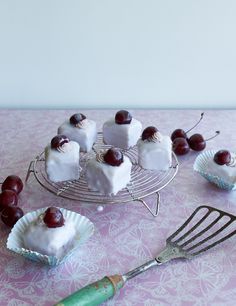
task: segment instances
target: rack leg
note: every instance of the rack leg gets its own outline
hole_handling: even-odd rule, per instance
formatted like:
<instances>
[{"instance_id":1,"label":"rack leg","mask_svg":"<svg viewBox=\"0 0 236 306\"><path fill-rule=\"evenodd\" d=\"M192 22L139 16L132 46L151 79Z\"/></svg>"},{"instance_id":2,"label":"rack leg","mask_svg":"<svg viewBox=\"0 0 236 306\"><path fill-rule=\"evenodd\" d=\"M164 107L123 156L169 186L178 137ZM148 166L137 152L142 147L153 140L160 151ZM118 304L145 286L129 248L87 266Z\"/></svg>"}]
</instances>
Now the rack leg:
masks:
<instances>
[{"instance_id":1,"label":"rack leg","mask_svg":"<svg viewBox=\"0 0 236 306\"><path fill-rule=\"evenodd\" d=\"M148 210L155 218L158 215L159 211L160 197L160 193L158 192L156 192L157 197L155 209L153 212L146 202L142 199L136 199L136 200L141 202Z\"/></svg>"},{"instance_id":2,"label":"rack leg","mask_svg":"<svg viewBox=\"0 0 236 306\"><path fill-rule=\"evenodd\" d=\"M28 168L26 178L25 177L25 182L26 184L28 180L30 175L33 171L31 168L34 161L31 161Z\"/></svg>"}]
</instances>

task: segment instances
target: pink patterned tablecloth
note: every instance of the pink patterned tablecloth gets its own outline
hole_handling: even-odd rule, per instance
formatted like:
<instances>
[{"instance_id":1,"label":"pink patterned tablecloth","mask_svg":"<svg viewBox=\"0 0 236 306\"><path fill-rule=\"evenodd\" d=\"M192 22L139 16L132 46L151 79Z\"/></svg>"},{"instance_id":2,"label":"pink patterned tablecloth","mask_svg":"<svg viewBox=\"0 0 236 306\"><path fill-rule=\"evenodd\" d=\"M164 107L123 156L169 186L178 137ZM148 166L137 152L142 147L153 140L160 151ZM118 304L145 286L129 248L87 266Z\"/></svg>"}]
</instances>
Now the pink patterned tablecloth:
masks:
<instances>
[{"instance_id":1,"label":"pink patterned tablecloth","mask_svg":"<svg viewBox=\"0 0 236 306\"><path fill-rule=\"evenodd\" d=\"M165 240L193 211L196 207L204 203L236 214L236 191L228 192L217 189L193 171L193 163L198 153L191 152L186 156L179 158L180 166L177 176L161 193L160 215L156 218L152 217L142 204L135 202L117 205L106 205L101 213L96 210L97 206L56 197L39 185L32 174L20 197L19 205L27 212L43 207L54 205L67 208L83 214L93 221L96 229L92 238L62 265L52 268L25 259L6 250L6 240L10 230L3 224L0 224L0 305L51 305L78 289L106 275L124 273L153 258L165 245ZM137 306L176 305L236 305L236 237L230 241L191 261L176 261L148 271L129 281L126 285L113 299L103 305ZM0 178L2 182L7 175L14 174L24 178L30 161L35 158L56 133L58 126L68 117L79 110L0 110L0 117ZM200 132L207 137L213 135L216 130L221 130L221 135L207 143L207 148L236 150L236 110L212 111L205 111L205 118L195 131ZM143 127L155 124L163 134L169 134L176 128L190 128L200 117L201 110L131 110L132 116L143 122ZM86 115L97 122L100 132L103 122L114 114L116 110L82 110ZM146 201L152 206L155 201L155 196L149 196Z\"/></svg>"}]
</instances>

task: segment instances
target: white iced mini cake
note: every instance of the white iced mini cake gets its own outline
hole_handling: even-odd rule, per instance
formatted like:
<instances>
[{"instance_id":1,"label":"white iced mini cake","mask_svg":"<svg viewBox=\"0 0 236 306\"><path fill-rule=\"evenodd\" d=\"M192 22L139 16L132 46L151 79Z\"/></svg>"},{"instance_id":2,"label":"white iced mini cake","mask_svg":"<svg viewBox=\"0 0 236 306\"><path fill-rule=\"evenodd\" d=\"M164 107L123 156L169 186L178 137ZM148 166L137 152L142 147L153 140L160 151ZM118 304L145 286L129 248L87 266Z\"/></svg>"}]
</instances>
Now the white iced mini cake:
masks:
<instances>
[{"instance_id":1,"label":"white iced mini cake","mask_svg":"<svg viewBox=\"0 0 236 306\"><path fill-rule=\"evenodd\" d=\"M141 122L132 117L130 113L124 110L122 110L116 113L115 117L105 122L103 126L103 137L104 143L120 148L124 149L128 149L136 144L141 134L142 126Z\"/></svg>"},{"instance_id":2,"label":"white iced mini cake","mask_svg":"<svg viewBox=\"0 0 236 306\"><path fill-rule=\"evenodd\" d=\"M84 152L86 152L90 151L93 145L96 141L97 135L97 131L96 122L92 120L86 118L86 116L80 113L79 113L72 115L69 120L66 120L58 129L58 134L63 134L67 136L70 140L75 141L80 144L80 150Z\"/></svg>"},{"instance_id":3,"label":"white iced mini cake","mask_svg":"<svg viewBox=\"0 0 236 306\"><path fill-rule=\"evenodd\" d=\"M124 155L119 149L111 148L105 152L101 152L97 154L95 158L89 160L86 169L86 173L85 173L89 189L93 191L97 191L101 194L110 195L116 195L119 191L127 186L131 179L131 172L132 164L128 157Z\"/></svg>"},{"instance_id":4,"label":"white iced mini cake","mask_svg":"<svg viewBox=\"0 0 236 306\"><path fill-rule=\"evenodd\" d=\"M79 155L80 151L80 147L78 143L73 141L69 141L69 139L64 135L57 135L52 139L51 143L45 149L45 169L48 177L51 181L56 182L79 179L80 175Z\"/></svg>"},{"instance_id":5,"label":"white iced mini cake","mask_svg":"<svg viewBox=\"0 0 236 306\"><path fill-rule=\"evenodd\" d=\"M63 215L59 209L55 207L49 207L44 214L40 215L37 219L28 226L25 232L23 237L24 247L29 250L37 252L44 255L51 256L55 256L58 258L62 257L69 250L73 244L74 239L76 235L76 229L75 224L71 221L64 219Z\"/></svg>"},{"instance_id":6,"label":"white iced mini cake","mask_svg":"<svg viewBox=\"0 0 236 306\"><path fill-rule=\"evenodd\" d=\"M138 152L138 161L140 166L145 169L154 170L161 170L166 171L171 166L172 162L172 142L169 136L164 136L158 131L156 127L150 126L143 130L141 139L137 142Z\"/></svg>"},{"instance_id":7,"label":"white iced mini cake","mask_svg":"<svg viewBox=\"0 0 236 306\"><path fill-rule=\"evenodd\" d=\"M208 161L204 170L207 173L209 173L214 176L218 176L218 177L223 179L227 182L232 183L236 183L236 154L227 150L220 150L215 153L214 158L208 160Z\"/></svg>"}]
</instances>

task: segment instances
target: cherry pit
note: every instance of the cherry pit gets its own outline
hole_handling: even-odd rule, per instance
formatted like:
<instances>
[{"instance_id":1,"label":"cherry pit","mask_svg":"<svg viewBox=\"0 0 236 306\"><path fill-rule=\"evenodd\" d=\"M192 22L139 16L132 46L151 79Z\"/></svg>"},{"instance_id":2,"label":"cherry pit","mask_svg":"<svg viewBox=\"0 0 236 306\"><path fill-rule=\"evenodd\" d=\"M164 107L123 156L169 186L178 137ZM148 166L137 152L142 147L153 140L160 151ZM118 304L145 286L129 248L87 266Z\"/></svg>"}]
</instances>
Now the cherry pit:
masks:
<instances>
[{"instance_id":1,"label":"cherry pit","mask_svg":"<svg viewBox=\"0 0 236 306\"><path fill-rule=\"evenodd\" d=\"M197 133L192 135L191 137L188 137L188 133L196 127L201 121L203 119L204 113L201 113L201 116L197 123L191 128L185 132L183 129L175 129L171 135L172 144L172 148L175 154L179 155L183 155L187 154L190 150L191 149L194 151L200 151L204 150L206 146L206 142L214 138L220 134L220 131L216 131L214 136L207 139L205 139L202 135Z\"/></svg>"},{"instance_id":2,"label":"cherry pit","mask_svg":"<svg viewBox=\"0 0 236 306\"><path fill-rule=\"evenodd\" d=\"M19 207L17 206L18 204L18 196L21 191L22 191L23 187L23 183L20 177L19 177L15 175L11 175L6 178L2 184L1 191L2 189L2 193L0 193L0 207L1 219L3 223L12 228L15 224L24 214L23 210Z\"/></svg>"}]
</instances>

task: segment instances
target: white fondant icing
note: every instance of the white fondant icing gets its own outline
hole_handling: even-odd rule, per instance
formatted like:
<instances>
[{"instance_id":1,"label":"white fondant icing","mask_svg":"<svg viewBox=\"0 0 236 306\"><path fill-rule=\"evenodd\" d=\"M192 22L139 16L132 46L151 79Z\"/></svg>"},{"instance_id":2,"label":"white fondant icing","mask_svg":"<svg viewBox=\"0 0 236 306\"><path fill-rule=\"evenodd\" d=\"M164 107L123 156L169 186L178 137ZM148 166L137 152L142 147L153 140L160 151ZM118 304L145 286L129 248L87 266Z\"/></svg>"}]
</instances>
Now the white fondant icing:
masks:
<instances>
[{"instance_id":1,"label":"white fondant icing","mask_svg":"<svg viewBox=\"0 0 236 306\"><path fill-rule=\"evenodd\" d=\"M55 149L52 149L50 143L45 149L45 167L48 177L51 181L56 182L71 180L79 179L80 174L79 157L80 147L78 143L73 141L71 141L63 145L63 151L59 151Z\"/></svg>"},{"instance_id":2,"label":"white fondant icing","mask_svg":"<svg viewBox=\"0 0 236 306\"><path fill-rule=\"evenodd\" d=\"M137 142L141 134L142 129L142 125L141 122L133 118L132 119L130 124L116 124L115 119L111 119L105 122L103 126L103 135L104 143L120 148L127 149L135 145L136 145Z\"/></svg>"},{"instance_id":3,"label":"white fondant icing","mask_svg":"<svg viewBox=\"0 0 236 306\"><path fill-rule=\"evenodd\" d=\"M70 140L76 141L80 146L80 150L84 152L86 152L90 151L97 138L97 133L96 122L92 120L86 119L81 122L85 122L80 126L82 127L77 127L71 124L70 124L69 120L65 121L58 129L58 134L62 134L67 136Z\"/></svg>"},{"instance_id":4,"label":"white fondant icing","mask_svg":"<svg viewBox=\"0 0 236 306\"><path fill-rule=\"evenodd\" d=\"M131 178L131 170L132 164L127 156L124 156L123 162L118 166L112 166L106 163L100 162L94 158L88 161L86 169L86 173L85 173L88 185L89 188L94 191L98 191L100 194L111 195L115 195L117 192L126 187L129 182Z\"/></svg>"},{"instance_id":5,"label":"white fondant icing","mask_svg":"<svg viewBox=\"0 0 236 306\"><path fill-rule=\"evenodd\" d=\"M23 236L24 244L25 248L48 256L53 255L59 258L65 254L71 246L76 235L75 226L73 222L66 220L63 226L54 228L48 228L40 217L36 221L30 224Z\"/></svg>"},{"instance_id":6,"label":"white fondant icing","mask_svg":"<svg viewBox=\"0 0 236 306\"><path fill-rule=\"evenodd\" d=\"M167 169L171 166L172 160L172 142L169 136L164 136L163 134L161 142L144 141L140 139L137 144L138 150L138 158L139 164L142 168L152 170L169 170Z\"/></svg>"},{"instance_id":7,"label":"white fondant icing","mask_svg":"<svg viewBox=\"0 0 236 306\"><path fill-rule=\"evenodd\" d=\"M226 181L233 183L235 183L236 181L236 167L229 166L225 165L219 165L216 163L215 163L213 159L210 159L207 164L206 167L205 172L208 172L209 174L217 176L222 178ZM233 153L231 153L231 157L236 158L236 155Z\"/></svg>"}]
</instances>

